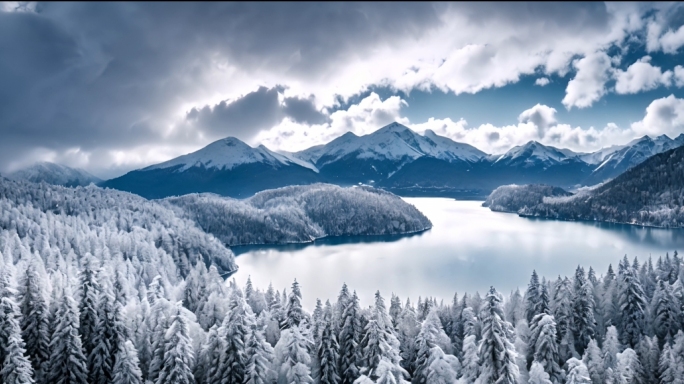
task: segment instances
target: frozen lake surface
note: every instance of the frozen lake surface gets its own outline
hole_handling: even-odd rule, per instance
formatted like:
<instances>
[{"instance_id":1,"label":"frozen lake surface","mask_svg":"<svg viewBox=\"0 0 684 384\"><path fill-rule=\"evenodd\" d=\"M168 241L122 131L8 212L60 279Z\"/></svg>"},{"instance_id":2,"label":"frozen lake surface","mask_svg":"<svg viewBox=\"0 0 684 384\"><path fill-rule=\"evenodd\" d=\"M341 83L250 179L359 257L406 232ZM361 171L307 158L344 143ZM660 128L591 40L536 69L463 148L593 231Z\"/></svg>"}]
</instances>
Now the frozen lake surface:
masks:
<instances>
[{"instance_id":1,"label":"frozen lake surface","mask_svg":"<svg viewBox=\"0 0 684 384\"><path fill-rule=\"evenodd\" d=\"M604 274L610 263L616 269L618 261L625 255L645 262L652 255L655 262L658 256L684 249L684 230L669 230L600 223L569 222L522 218L514 214L492 212L477 201L460 201L444 198L404 198L425 214L434 223L431 230L410 236L345 238L324 239L308 245L234 247L240 271L233 276L242 287L250 275L255 286L265 290L271 281L275 290L289 289L295 277L301 285L304 305L311 310L317 298L335 300L342 284L346 282L360 297L362 306L371 305L374 291L379 290L388 302L392 292L400 296L404 302L407 296L414 302L420 296L432 295L450 302L455 292L484 293L492 285L505 295L517 287L525 289L533 268L542 276L555 279L558 275L571 276L577 265L593 266L598 276Z\"/></svg>"}]
</instances>

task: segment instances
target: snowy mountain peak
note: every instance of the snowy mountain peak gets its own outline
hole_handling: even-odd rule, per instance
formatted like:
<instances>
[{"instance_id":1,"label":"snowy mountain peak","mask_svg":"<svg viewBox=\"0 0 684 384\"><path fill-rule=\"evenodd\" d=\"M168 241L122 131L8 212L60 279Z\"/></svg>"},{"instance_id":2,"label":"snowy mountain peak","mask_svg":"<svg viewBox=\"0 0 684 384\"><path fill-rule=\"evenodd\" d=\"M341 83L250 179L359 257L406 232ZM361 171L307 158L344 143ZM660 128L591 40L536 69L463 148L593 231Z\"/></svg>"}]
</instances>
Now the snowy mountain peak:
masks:
<instances>
[{"instance_id":1,"label":"snowy mountain peak","mask_svg":"<svg viewBox=\"0 0 684 384\"><path fill-rule=\"evenodd\" d=\"M179 166L178 172L185 171L193 167L214 168L224 170L230 170L239 165L254 163L262 163L274 166L295 164L313 169L316 168L300 160L296 160L284 155L276 153L261 145L256 148L253 148L235 137L228 137L223 139L216 141L195 152L175 158L165 162L145 168L144 170L164 169Z\"/></svg>"},{"instance_id":2,"label":"snowy mountain peak","mask_svg":"<svg viewBox=\"0 0 684 384\"><path fill-rule=\"evenodd\" d=\"M568 159L568 156L558 149L550 146L546 146L536 141L531 141L523 145L514 147L498 158L495 162L507 162L507 163L520 161L531 164L539 162L544 163L556 163Z\"/></svg>"},{"instance_id":3,"label":"snowy mountain peak","mask_svg":"<svg viewBox=\"0 0 684 384\"><path fill-rule=\"evenodd\" d=\"M8 175L8 178L15 180L23 180L33 182L45 182L49 184L67 186L86 186L92 183L98 183L102 180L81 169L73 168L58 164L49 162L39 162L28 167L14 172Z\"/></svg>"}]
</instances>

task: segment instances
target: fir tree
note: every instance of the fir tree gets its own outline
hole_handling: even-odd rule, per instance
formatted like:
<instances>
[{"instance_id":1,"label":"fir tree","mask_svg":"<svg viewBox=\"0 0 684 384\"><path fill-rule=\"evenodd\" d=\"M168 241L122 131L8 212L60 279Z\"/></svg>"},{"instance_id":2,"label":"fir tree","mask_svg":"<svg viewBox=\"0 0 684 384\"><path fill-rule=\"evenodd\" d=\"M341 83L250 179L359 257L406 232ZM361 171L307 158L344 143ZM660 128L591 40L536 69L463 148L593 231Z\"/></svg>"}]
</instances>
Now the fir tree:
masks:
<instances>
[{"instance_id":1,"label":"fir tree","mask_svg":"<svg viewBox=\"0 0 684 384\"><path fill-rule=\"evenodd\" d=\"M677 373L677 367L675 359L673 358L672 351L670 345L665 344L662 352L659 359L658 370L658 375L660 379L660 384L674 384L678 380Z\"/></svg>"},{"instance_id":2,"label":"fir tree","mask_svg":"<svg viewBox=\"0 0 684 384\"><path fill-rule=\"evenodd\" d=\"M297 283L296 278L292 285L292 291L287 299L287 304L285 308L285 319L281 329L288 329L294 326L299 326L303 318L303 311L301 303L301 299L302 297L298 282Z\"/></svg>"},{"instance_id":3,"label":"fir tree","mask_svg":"<svg viewBox=\"0 0 684 384\"><path fill-rule=\"evenodd\" d=\"M359 307L358 298L355 291L342 315L343 324L340 333L340 375L342 384L352 384L360 375L358 364L361 359L360 348L358 347L360 339L361 327L359 319Z\"/></svg>"},{"instance_id":4,"label":"fir tree","mask_svg":"<svg viewBox=\"0 0 684 384\"><path fill-rule=\"evenodd\" d=\"M478 382L482 384L490 384L494 383L503 384L512 384L518 382L518 376L519 372L515 360L516 352L509 338L512 326L503 319L503 297L492 287L485 299L483 307L481 311L482 331L482 339L479 351L479 358L481 370Z\"/></svg>"},{"instance_id":5,"label":"fir tree","mask_svg":"<svg viewBox=\"0 0 684 384\"><path fill-rule=\"evenodd\" d=\"M288 384L296 384L313 383L309 366L311 361L309 351L312 341L302 334L299 326L293 326L285 331L281 340L285 340L285 355L281 367L281 373L286 379Z\"/></svg>"},{"instance_id":6,"label":"fir tree","mask_svg":"<svg viewBox=\"0 0 684 384\"><path fill-rule=\"evenodd\" d=\"M0 383L15 384L30 384L34 383L33 376L33 368L30 361L25 355L24 343L22 339L21 331L18 320L19 310L16 305L10 297L2 297L0 300Z\"/></svg>"},{"instance_id":7,"label":"fir tree","mask_svg":"<svg viewBox=\"0 0 684 384\"><path fill-rule=\"evenodd\" d=\"M80 273L79 285L80 289L79 316L80 332L84 352L86 356L90 355L96 344L95 337L98 320L97 308L97 304L100 288L97 279L98 270L96 266L97 261L88 253L83 260L83 264Z\"/></svg>"},{"instance_id":8,"label":"fir tree","mask_svg":"<svg viewBox=\"0 0 684 384\"><path fill-rule=\"evenodd\" d=\"M42 384L43 380L43 365L48 363L49 355L49 345L50 341L49 324L49 310L45 294L44 284L33 261L27 267L25 275L19 290L19 303L21 311L21 322L22 338L25 342L26 354L30 359L35 373L36 381Z\"/></svg>"},{"instance_id":9,"label":"fir tree","mask_svg":"<svg viewBox=\"0 0 684 384\"><path fill-rule=\"evenodd\" d=\"M109 281L108 276L104 275L101 278L98 302L98 319L93 336L94 347L88 359L88 363L90 383L95 384L106 384L112 381L113 377L113 370L117 353L123 346L126 336L122 317L120 304L115 298L112 286Z\"/></svg>"},{"instance_id":10,"label":"fir tree","mask_svg":"<svg viewBox=\"0 0 684 384\"><path fill-rule=\"evenodd\" d=\"M575 358L572 358L567 361L568 372L567 375L566 384L591 384L592 382L587 368L582 361Z\"/></svg>"},{"instance_id":11,"label":"fir tree","mask_svg":"<svg viewBox=\"0 0 684 384\"><path fill-rule=\"evenodd\" d=\"M247 338L245 349L247 360L245 376L245 384L265 384L270 382L273 375L271 368L271 364L273 360L273 348L265 340L262 332L255 323L250 328Z\"/></svg>"},{"instance_id":12,"label":"fir tree","mask_svg":"<svg viewBox=\"0 0 684 384\"><path fill-rule=\"evenodd\" d=\"M331 311L326 310L324 316L324 326L322 332L321 339L317 351L317 355L320 365L318 381L322 384L336 384L340 382L340 378L338 366L339 362L339 346L333 330L332 315Z\"/></svg>"},{"instance_id":13,"label":"fir tree","mask_svg":"<svg viewBox=\"0 0 684 384\"><path fill-rule=\"evenodd\" d=\"M525 303L525 316L529 324L537 313L538 315L537 309L539 304L540 286L539 279L535 269L532 274L524 299Z\"/></svg>"},{"instance_id":14,"label":"fir tree","mask_svg":"<svg viewBox=\"0 0 684 384\"><path fill-rule=\"evenodd\" d=\"M169 327L164 338L164 361L155 384L195 384L192 368L194 362L194 352L191 341L189 336L188 321L183 312L181 302L176 304L176 312L173 316Z\"/></svg>"},{"instance_id":15,"label":"fir tree","mask_svg":"<svg viewBox=\"0 0 684 384\"><path fill-rule=\"evenodd\" d=\"M86 359L84 355L79 332L79 324L78 311L75 303L71 295L71 291L67 283L63 288L58 310L55 319L56 322L49 346L50 350L49 369L46 374L48 383L63 384L87 384L87 370Z\"/></svg>"},{"instance_id":16,"label":"fir tree","mask_svg":"<svg viewBox=\"0 0 684 384\"><path fill-rule=\"evenodd\" d=\"M673 294L672 289L669 283L659 280L651 302L651 313L653 317L652 325L656 335L660 340L672 339L679 329L679 312L680 306Z\"/></svg>"},{"instance_id":17,"label":"fir tree","mask_svg":"<svg viewBox=\"0 0 684 384\"><path fill-rule=\"evenodd\" d=\"M206 341L203 345L197 360L194 376L197 383L202 384L220 383L221 356L224 349L223 341L219 333L219 327L215 325L209 329Z\"/></svg>"},{"instance_id":18,"label":"fir tree","mask_svg":"<svg viewBox=\"0 0 684 384\"><path fill-rule=\"evenodd\" d=\"M553 384L549 379L549 375L544 369L542 365L538 362L533 362L532 366L530 370L528 384Z\"/></svg>"},{"instance_id":19,"label":"fir tree","mask_svg":"<svg viewBox=\"0 0 684 384\"><path fill-rule=\"evenodd\" d=\"M595 325L594 310L593 287L589 281L587 281L582 267L578 266L576 270L574 282L573 313L573 328L576 351L581 355L591 339L595 336Z\"/></svg>"},{"instance_id":20,"label":"fir tree","mask_svg":"<svg viewBox=\"0 0 684 384\"><path fill-rule=\"evenodd\" d=\"M563 374L558 364L558 353L556 341L556 328L553 316L544 314L537 324L538 330L534 347L534 361L540 363L549 375L551 381L555 383L562 383Z\"/></svg>"},{"instance_id":21,"label":"fir tree","mask_svg":"<svg viewBox=\"0 0 684 384\"><path fill-rule=\"evenodd\" d=\"M593 383L599 383L603 382L604 378L604 364L600 348L599 348L597 343L593 338L589 343L586 349L583 357L583 361L587 368L590 377Z\"/></svg>"},{"instance_id":22,"label":"fir tree","mask_svg":"<svg viewBox=\"0 0 684 384\"><path fill-rule=\"evenodd\" d=\"M474 383L479 375L480 369L478 351L478 346L474 335L469 335L465 337L463 344L462 361L462 381L465 383Z\"/></svg>"},{"instance_id":23,"label":"fir tree","mask_svg":"<svg viewBox=\"0 0 684 384\"><path fill-rule=\"evenodd\" d=\"M620 351L620 347L618 339L618 335L616 327L612 326L607 330L602 349L603 357L603 364L605 372L605 377L608 381L608 370L615 371L617 366L617 355Z\"/></svg>"},{"instance_id":24,"label":"fir tree","mask_svg":"<svg viewBox=\"0 0 684 384\"><path fill-rule=\"evenodd\" d=\"M617 383L639 383L643 382L643 370L636 353L633 349L628 348L617 355L617 368L615 372L615 378Z\"/></svg>"},{"instance_id":25,"label":"fir tree","mask_svg":"<svg viewBox=\"0 0 684 384\"><path fill-rule=\"evenodd\" d=\"M434 346L430 352L427 368L427 382L431 384L449 384L456 383L461 368L459 360L454 355L445 354L439 346ZM381 378L385 376L382 371L389 371L383 367L388 367L389 364L382 364L379 369Z\"/></svg>"},{"instance_id":26,"label":"fir tree","mask_svg":"<svg viewBox=\"0 0 684 384\"><path fill-rule=\"evenodd\" d=\"M622 343L631 347L635 347L644 328L644 322L646 302L642 287L634 271L628 262L625 255L620 276L619 293L619 305L621 312L621 327L620 334Z\"/></svg>"},{"instance_id":27,"label":"fir tree","mask_svg":"<svg viewBox=\"0 0 684 384\"><path fill-rule=\"evenodd\" d=\"M115 364L113 370L113 378L111 382L113 384L143 384L141 371L140 370L137 352L133 344L130 340L126 340L121 346L116 355Z\"/></svg>"},{"instance_id":28,"label":"fir tree","mask_svg":"<svg viewBox=\"0 0 684 384\"><path fill-rule=\"evenodd\" d=\"M230 297L230 309L224 320L220 333L223 335L224 350L221 359L221 369L220 376L222 384L242 384L245 379L247 360L245 353L245 346L249 330L252 325L251 311L245 301L239 288L234 287Z\"/></svg>"}]
</instances>

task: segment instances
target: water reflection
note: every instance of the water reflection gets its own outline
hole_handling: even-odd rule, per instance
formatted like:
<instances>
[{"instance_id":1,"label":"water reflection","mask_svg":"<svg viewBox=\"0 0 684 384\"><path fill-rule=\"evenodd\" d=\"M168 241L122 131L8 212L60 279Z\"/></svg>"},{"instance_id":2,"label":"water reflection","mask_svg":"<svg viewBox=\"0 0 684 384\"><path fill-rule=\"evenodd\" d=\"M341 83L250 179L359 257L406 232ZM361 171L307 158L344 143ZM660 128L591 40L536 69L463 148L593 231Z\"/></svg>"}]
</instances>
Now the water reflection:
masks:
<instances>
[{"instance_id":1,"label":"water reflection","mask_svg":"<svg viewBox=\"0 0 684 384\"><path fill-rule=\"evenodd\" d=\"M240 270L234 277L242 285L250 274L255 286L266 288L271 281L276 289L289 287L295 277L301 283L306 307L312 308L317 298L334 300L343 282L357 290L363 305L370 305L373 293L379 289L387 299L392 292L416 300L418 296L432 295L450 301L455 292L483 292L491 285L504 292L526 285L533 268L543 276L554 278L559 275L571 275L578 264L595 267L598 275L605 273L609 263L615 264L626 254L631 258L637 256L642 260L684 248L684 230L672 230L593 222L568 222L518 217L514 214L492 212L475 201L459 201L443 198L405 198L430 218L434 225L431 230L410 236L342 238L322 239L314 243L282 246L253 246L236 248Z\"/></svg>"}]
</instances>

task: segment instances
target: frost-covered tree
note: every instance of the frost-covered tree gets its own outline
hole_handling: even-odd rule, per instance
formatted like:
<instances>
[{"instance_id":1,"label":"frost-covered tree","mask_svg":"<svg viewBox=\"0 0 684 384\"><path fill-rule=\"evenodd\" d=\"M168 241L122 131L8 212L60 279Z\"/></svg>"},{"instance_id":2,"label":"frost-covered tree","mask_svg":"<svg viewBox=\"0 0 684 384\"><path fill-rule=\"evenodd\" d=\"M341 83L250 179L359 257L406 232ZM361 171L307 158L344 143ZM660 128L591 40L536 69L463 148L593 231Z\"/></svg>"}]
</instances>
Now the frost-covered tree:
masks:
<instances>
[{"instance_id":1,"label":"frost-covered tree","mask_svg":"<svg viewBox=\"0 0 684 384\"><path fill-rule=\"evenodd\" d=\"M537 310L538 310L540 291L540 285L539 278L535 270L532 274L524 299L524 307L526 320L530 323L535 315L538 314Z\"/></svg>"},{"instance_id":2,"label":"frost-covered tree","mask_svg":"<svg viewBox=\"0 0 684 384\"><path fill-rule=\"evenodd\" d=\"M84 257L82 268L80 269L79 284L79 293L80 297L79 306L79 315L80 333L84 352L87 358L90 355L96 344L95 338L97 323L98 323L97 304L100 288L97 277L98 272L97 261L92 255L88 254Z\"/></svg>"},{"instance_id":3,"label":"frost-covered tree","mask_svg":"<svg viewBox=\"0 0 684 384\"><path fill-rule=\"evenodd\" d=\"M462 374L461 381L464 383L474 383L480 373L480 369L478 351L478 346L474 335L469 335L465 337L463 344Z\"/></svg>"},{"instance_id":4,"label":"frost-covered tree","mask_svg":"<svg viewBox=\"0 0 684 384\"><path fill-rule=\"evenodd\" d=\"M660 353L657 336L650 338L643 335L637 347L636 352L643 369L643 374L645 382L650 383L656 383L658 376L658 364Z\"/></svg>"},{"instance_id":5,"label":"frost-covered tree","mask_svg":"<svg viewBox=\"0 0 684 384\"><path fill-rule=\"evenodd\" d=\"M618 299L621 312L620 332L621 342L627 346L635 347L639 340L644 328L645 313L646 307L646 299L641 284L638 279L638 277L625 256L623 260L619 276L619 295Z\"/></svg>"},{"instance_id":6,"label":"frost-covered tree","mask_svg":"<svg viewBox=\"0 0 684 384\"><path fill-rule=\"evenodd\" d=\"M559 359L556 341L556 325L553 316L544 314L542 318L538 321L537 326L534 349L534 361L540 363L549 375L551 381L555 383L562 383L563 373L558 363Z\"/></svg>"},{"instance_id":7,"label":"frost-covered tree","mask_svg":"<svg viewBox=\"0 0 684 384\"><path fill-rule=\"evenodd\" d=\"M33 375L34 371L30 361L25 355L25 351L18 319L19 314L19 310L11 297L2 297L0 300L0 382L10 384L31 384L34 382Z\"/></svg>"},{"instance_id":8,"label":"frost-covered tree","mask_svg":"<svg viewBox=\"0 0 684 384\"><path fill-rule=\"evenodd\" d=\"M505 320L512 324L517 324L520 320L524 318L524 301L519 289L512 292L504 306Z\"/></svg>"},{"instance_id":9,"label":"frost-covered tree","mask_svg":"<svg viewBox=\"0 0 684 384\"><path fill-rule=\"evenodd\" d=\"M403 311L402 304L400 298L392 292L392 294L390 302L389 315L392 321L392 326L396 328L398 324L399 319Z\"/></svg>"},{"instance_id":10,"label":"frost-covered tree","mask_svg":"<svg viewBox=\"0 0 684 384\"><path fill-rule=\"evenodd\" d=\"M228 384L242 384L245 379L247 360L245 347L249 330L252 325L253 321L251 310L244 300L242 293L238 287L234 287L230 297L229 311L226 316L219 332L223 338L223 345L224 349L221 358L219 377L221 378L221 383Z\"/></svg>"},{"instance_id":11,"label":"frost-covered tree","mask_svg":"<svg viewBox=\"0 0 684 384\"><path fill-rule=\"evenodd\" d=\"M120 302L115 299L113 288L108 276L100 276L99 282L100 288L98 292L99 296L97 302L97 322L93 336L93 349L88 358L88 365L90 381L93 384L106 384L112 381L113 377L113 370L117 353L122 347L127 337L124 323L122 317L122 310Z\"/></svg>"},{"instance_id":12,"label":"frost-covered tree","mask_svg":"<svg viewBox=\"0 0 684 384\"><path fill-rule=\"evenodd\" d=\"M538 362L533 362L532 366L529 373L529 377L528 384L552 384L548 374L544 369L544 367Z\"/></svg>"},{"instance_id":13,"label":"frost-covered tree","mask_svg":"<svg viewBox=\"0 0 684 384\"><path fill-rule=\"evenodd\" d=\"M126 340L121 346L117 353L113 370L113 378L111 382L113 384L143 384L142 378L142 374L140 370L137 352L133 344L130 340Z\"/></svg>"},{"instance_id":14,"label":"frost-covered tree","mask_svg":"<svg viewBox=\"0 0 684 384\"><path fill-rule=\"evenodd\" d=\"M155 384L195 384L192 368L194 363L194 352L189 335L188 320L182 309L181 303L179 301L175 313L171 319L170 325L164 337L164 361Z\"/></svg>"},{"instance_id":15,"label":"frost-covered tree","mask_svg":"<svg viewBox=\"0 0 684 384\"><path fill-rule=\"evenodd\" d=\"M274 356L274 351L270 344L264 339L263 332L256 323L250 327L245 348L245 352L247 359L245 374L245 384L264 384L272 382L274 375L271 366Z\"/></svg>"},{"instance_id":16,"label":"frost-covered tree","mask_svg":"<svg viewBox=\"0 0 684 384\"><path fill-rule=\"evenodd\" d=\"M287 299L287 303L285 309L285 319L282 325L281 329L286 329L290 328L294 326L299 326L304 316L301 301L302 296L301 291L299 287L299 283L295 280L292 285L292 289Z\"/></svg>"},{"instance_id":17,"label":"frost-covered tree","mask_svg":"<svg viewBox=\"0 0 684 384\"><path fill-rule=\"evenodd\" d=\"M83 351L79 330L79 318L77 306L71 294L71 290L67 282L64 287L60 287L62 292L58 309L55 319L56 323L53 327L54 331L51 337L49 367L46 378L49 383L62 384L84 384L88 383L87 377L88 375L86 358Z\"/></svg>"},{"instance_id":18,"label":"frost-covered tree","mask_svg":"<svg viewBox=\"0 0 684 384\"><path fill-rule=\"evenodd\" d=\"M609 369L614 372L617 366L617 355L620 351L620 344L618 339L618 335L616 327L612 326L607 330L602 349L603 355L603 361L604 369L606 373L606 381L607 379Z\"/></svg>"},{"instance_id":19,"label":"frost-covered tree","mask_svg":"<svg viewBox=\"0 0 684 384\"><path fill-rule=\"evenodd\" d=\"M503 307L503 298L492 286L486 297L481 311L482 333L482 341L479 349L480 373L477 383L486 384L494 383L505 384L517 383L519 372L515 361L516 353L510 338L512 331L512 326L504 320Z\"/></svg>"},{"instance_id":20,"label":"frost-covered tree","mask_svg":"<svg viewBox=\"0 0 684 384\"><path fill-rule=\"evenodd\" d=\"M617 355L617 368L615 372L615 384L624 384L639 383L643 382L643 370L636 353L633 349L628 348Z\"/></svg>"},{"instance_id":21,"label":"frost-covered tree","mask_svg":"<svg viewBox=\"0 0 684 384\"><path fill-rule=\"evenodd\" d=\"M49 324L49 309L46 297L44 278L39 272L37 265L38 261L31 261L28 265L18 290L19 294L19 304L21 312L21 322L22 338L25 342L26 354L30 359L35 373L36 381L42 384L43 380L43 365L47 363L49 358L49 345L50 341Z\"/></svg>"},{"instance_id":22,"label":"frost-covered tree","mask_svg":"<svg viewBox=\"0 0 684 384\"><path fill-rule=\"evenodd\" d=\"M413 383L428 383L428 370L430 362L430 357L433 352L433 348L437 347L444 348L445 344L448 345L448 337L442 328L436 309L433 309L422 324L421 329L416 339L416 347L417 351L415 369L412 379Z\"/></svg>"},{"instance_id":23,"label":"frost-covered tree","mask_svg":"<svg viewBox=\"0 0 684 384\"><path fill-rule=\"evenodd\" d=\"M592 380L590 377L588 370L586 366L582 361L575 358L572 358L567 361L567 378L565 382L567 384L592 384Z\"/></svg>"},{"instance_id":24,"label":"frost-covered tree","mask_svg":"<svg viewBox=\"0 0 684 384\"><path fill-rule=\"evenodd\" d=\"M199 384L210 384L220 382L221 377L219 376L221 365L221 357L224 349L223 340L219 332L219 327L215 325L210 328L205 342L202 346L198 355L196 366L194 372L195 381Z\"/></svg>"},{"instance_id":25,"label":"frost-covered tree","mask_svg":"<svg viewBox=\"0 0 684 384\"><path fill-rule=\"evenodd\" d=\"M669 283L662 280L658 280L651 304L652 325L656 335L660 340L672 339L680 327L680 321L681 305L672 292L672 288Z\"/></svg>"},{"instance_id":26,"label":"frost-covered tree","mask_svg":"<svg viewBox=\"0 0 684 384\"><path fill-rule=\"evenodd\" d=\"M604 378L604 365L603 358L600 349L595 339L591 339L586 349L582 359L587 369L592 382L595 383L599 383L603 382Z\"/></svg>"},{"instance_id":27,"label":"frost-covered tree","mask_svg":"<svg viewBox=\"0 0 684 384\"><path fill-rule=\"evenodd\" d=\"M311 376L310 366L311 360L309 350L312 344L312 340L302 333L299 326L294 326L283 331L281 338L275 349L276 356L275 361L279 363L280 373L279 383L297 384L312 383L313 379Z\"/></svg>"},{"instance_id":28,"label":"frost-covered tree","mask_svg":"<svg viewBox=\"0 0 684 384\"><path fill-rule=\"evenodd\" d=\"M454 355L445 354L439 346L434 346L431 351L427 366L427 382L433 384L447 384L456 383L461 367L459 360Z\"/></svg>"},{"instance_id":29,"label":"frost-covered tree","mask_svg":"<svg viewBox=\"0 0 684 384\"><path fill-rule=\"evenodd\" d=\"M573 320L573 329L576 351L581 355L591 339L595 336L595 328L596 324L594 316L594 308L593 287L590 282L586 279L584 269L580 266L578 266L575 273L573 289L574 293L572 306Z\"/></svg>"},{"instance_id":30,"label":"frost-covered tree","mask_svg":"<svg viewBox=\"0 0 684 384\"><path fill-rule=\"evenodd\" d=\"M360 311L358 299L355 291L347 304L342 317L342 325L340 333L340 374L342 384L351 384L361 375L358 364L361 360L361 352L359 345L362 330L359 318L359 311Z\"/></svg>"},{"instance_id":31,"label":"frost-covered tree","mask_svg":"<svg viewBox=\"0 0 684 384\"><path fill-rule=\"evenodd\" d=\"M324 314L324 325L320 341L317 350L317 357L320 365L319 374L317 380L322 384L335 384L340 382L339 365L339 346L334 333L331 309L327 309Z\"/></svg>"},{"instance_id":32,"label":"frost-covered tree","mask_svg":"<svg viewBox=\"0 0 684 384\"><path fill-rule=\"evenodd\" d=\"M572 335L574 325L573 310L573 299L572 284L567 277L561 279L560 275L555 283L554 290L552 312L556 323L557 337L557 341L559 344L559 363L562 364L574 355L574 343L569 343L575 339Z\"/></svg>"}]
</instances>

